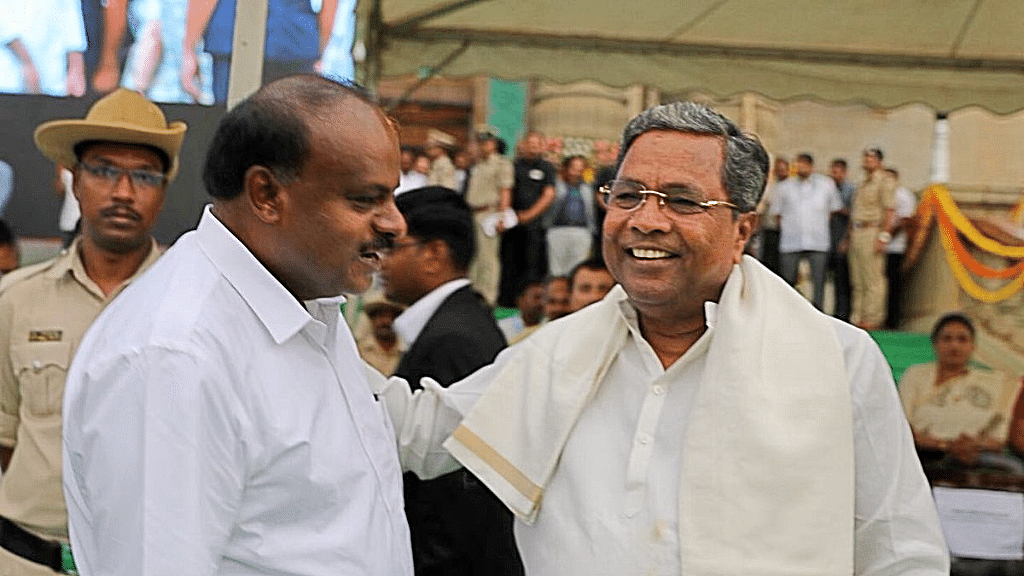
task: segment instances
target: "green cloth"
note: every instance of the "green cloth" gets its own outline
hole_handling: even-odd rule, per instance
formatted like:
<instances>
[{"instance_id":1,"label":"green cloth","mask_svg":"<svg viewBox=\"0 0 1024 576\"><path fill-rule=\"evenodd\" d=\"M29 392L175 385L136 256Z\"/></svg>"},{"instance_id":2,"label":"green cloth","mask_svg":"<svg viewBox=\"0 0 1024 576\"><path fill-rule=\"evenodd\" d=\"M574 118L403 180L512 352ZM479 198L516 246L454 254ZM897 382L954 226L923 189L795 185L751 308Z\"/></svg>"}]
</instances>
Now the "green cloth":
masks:
<instances>
[{"instance_id":1,"label":"green cloth","mask_svg":"<svg viewBox=\"0 0 1024 576\"><path fill-rule=\"evenodd\" d=\"M894 380L898 383L902 374L907 367L916 364L935 361L934 352L928 335L915 333L892 331L870 331L870 335L880 347L893 373Z\"/></svg>"},{"instance_id":2,"label":"green cloth","mask_svg":"<svg viewBox=\"0 0 1024 576\"><path fill-rule=\"evenodd\" d=\"M494 315L496 320L501 320L508 317L514 316L518 314L518 310L514 308L495 307L494 311Z\"/></svg>"}]
</instances>

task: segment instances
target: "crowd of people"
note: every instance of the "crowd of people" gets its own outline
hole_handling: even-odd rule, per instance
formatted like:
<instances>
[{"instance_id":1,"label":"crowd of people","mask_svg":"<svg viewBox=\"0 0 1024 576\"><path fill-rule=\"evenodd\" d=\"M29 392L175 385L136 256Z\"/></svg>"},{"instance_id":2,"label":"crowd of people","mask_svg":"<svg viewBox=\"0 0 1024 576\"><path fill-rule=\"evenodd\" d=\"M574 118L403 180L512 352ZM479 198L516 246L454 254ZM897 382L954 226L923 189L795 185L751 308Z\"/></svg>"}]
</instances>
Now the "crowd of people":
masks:
<instances>
[{"instance_id":1,"label":"crowd of people","mask_svg":"<svg viewBox=\"0 0 1024 576\"><path fill-rule=\"evenodd\" d=\"M212 199L197 226L164 251L150 235L187 129L138 93L120 89L99 100L83 119L50 120L35 131L38 150L68 170L81 211L80 232L57 258L3 274L0 298L0 574L368 574L384 576L542 574L949 574L949 558L918 451L937 450L933 463L1001 464L1000 451L1024 437L1014 422L1018 387L968 366L974 327L964 316L941 321L933 335L938 361L909 371L898 393L884 356L866 332L822 313L826 272L847 253L851 280L849 321L871 329L885 322L885 291L863 284L878 268L884 280L885 249L900 228L896 173L886 172L879 149L864 151L865 184L848 185L843 161L832 162L830 176L815 174L811 155L797 156L793 171L722 115L694 102L657 105L628 122L619 150L602 150L596 168L583 156L548 159L543 135L527 133L509 161L495 132L479 130L466 157L446 134L433 132L424 151L400 149L396 125L358 89L322 77L296 74L268 84L226 114L208 146L202 181ZM347 298L379 283L379 295L366 299L367 335L357 338L340 313ZM801 260L808 260L813 288L809 301L794 289ZM515 309L499 322L495 305Z\"/></svg>"},{"instance_id":2,"label":"crowd of people","mask_svg":"<svg viewBox=\"0 0 1024 576\"><path fill-rule=\"evenodd\" d=\"M883 166L884 152L877 148L868 148L862 154L863 180L850 178L848 162L842 158L831 160L828 175L814 172L814 158L808 152L797 155L792 164L784 157L775 157L772 171L773 179L758 207L761 218L761 233L752 246L753 253L770 269L777 272L792 285L797 285L799 265L803 260L808 264L812 303L820 310L826 310L826 279L831 276L833 316L868 330L899 328L901 320L902 265L907 246L907 227L916 207L916 198L909 188L900 184L897 169Z\"/></svg>"},{"instance_id":3,"label":"crowd of people","mask_svg":"<svg viewBox=\"0 0 1024 576\"><path fill-rule=\"evenodd\" d=\"M618 147L595 149L593 159L580 155L552 155L542 134L530 131L516 146L514 160L506 160L506 143L490 131L479 132L469 148L456 148L454 137L431 129L425 148L403 148L401 183L395 194L428 185L441 185L466 195L480 224L477 241L481 248L470 276L474 286L490 304L513 308L524 288L548 276L563 276L581 261L600 256L600 229L605 213L601 188L614 179ZM863 178L850 177L847 159L832 159L827 174L816 172L813 155L802 152L791 161L781 156L774 158L771 180L758 207L759 225L747 251L795 287L806 279L813 306L865 329L899 329L901 322L902 264L907 245L906 229L917 203L912 191L900 183L897 169L883 165L884 153L879 148L868 148L862 158ZM809 275L800 274L802 262L806 262Z\"/></svg>"}]
</instances>

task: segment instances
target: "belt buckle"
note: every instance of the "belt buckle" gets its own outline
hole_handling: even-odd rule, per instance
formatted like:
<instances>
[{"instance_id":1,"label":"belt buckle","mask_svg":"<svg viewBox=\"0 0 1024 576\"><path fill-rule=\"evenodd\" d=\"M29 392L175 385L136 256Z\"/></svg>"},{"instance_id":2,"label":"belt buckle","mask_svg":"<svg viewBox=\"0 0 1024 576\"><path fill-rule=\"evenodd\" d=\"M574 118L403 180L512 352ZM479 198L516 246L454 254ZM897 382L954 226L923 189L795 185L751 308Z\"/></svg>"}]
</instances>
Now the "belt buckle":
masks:
<instances>
[{"instance_id":1,"label":"belt buckle","mask_svg":"<svg viewBox=\"0 0 1024 576\"><path fill-rule=\"evenodd\" d=\"M70 545L66 543L60 543L61 561L61 569L59 573L76 576L79 574L73 557Z\"/></svg>"}]
</instances>

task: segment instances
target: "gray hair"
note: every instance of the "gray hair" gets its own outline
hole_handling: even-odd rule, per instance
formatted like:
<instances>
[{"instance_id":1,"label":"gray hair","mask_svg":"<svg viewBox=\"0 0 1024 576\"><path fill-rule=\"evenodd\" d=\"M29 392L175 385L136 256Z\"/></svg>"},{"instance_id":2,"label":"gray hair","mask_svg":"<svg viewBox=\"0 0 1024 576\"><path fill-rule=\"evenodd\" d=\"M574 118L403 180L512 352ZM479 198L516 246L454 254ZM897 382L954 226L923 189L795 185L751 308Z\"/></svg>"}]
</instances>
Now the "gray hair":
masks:
<instances>
[{"instance_id":1,"label":"gray hair","mask_svg":"<svg viewBox=\"0 0 1024 576\"><path fill-rule=\"evenodd\" d=\"M617 165L618 170L630 146L643 133L654 130L668 130L718 136L725 140L725 155L722 172L722 186L728 193L730 201L738 206L739 212L749 212L755 209L766 186L769 163L769 156L755 135L742 133L734 123L708 107L692 102L675 102L652 107L633 118L624 129Z\"/></svg>"}]
</instances>

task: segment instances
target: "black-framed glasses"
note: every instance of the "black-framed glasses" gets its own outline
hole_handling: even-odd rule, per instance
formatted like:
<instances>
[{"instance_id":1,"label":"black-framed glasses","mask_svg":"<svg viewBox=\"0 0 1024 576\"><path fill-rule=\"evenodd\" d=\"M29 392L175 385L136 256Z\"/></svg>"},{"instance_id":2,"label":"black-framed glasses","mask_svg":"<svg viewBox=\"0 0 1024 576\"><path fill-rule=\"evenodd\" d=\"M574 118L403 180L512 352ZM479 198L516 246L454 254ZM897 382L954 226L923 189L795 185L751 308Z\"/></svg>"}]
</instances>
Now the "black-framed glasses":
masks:
<instances>
[{"instance_id":1,"label":"black-framed glasses","mask_svg":"<svg viewBox=\"0 0 1024 576\"><path fill-rule=\"evenodd\" d=\"M630 211L637 210L650 195L656 197L661 207L668 206L673 212L683 215L690 215L705 212L711 208L718 206L723 206L738 211L738 206L730 202L717 200L699 200L693 197L692 193L682 188L671 188L661 191L648 189L641 183L628 180L613 180L599 188L606 207Z\"/></svg>"},{"instance_id":2,"label":"black-framed glasses","mask_svg":"<svg viewBox=\"0 0 1024 576\"><path fill-rule=\"evenodd\" d=\"M79 161L78 166L92 176L111 185L117 184L123 176L127 175L132 184L137 188L155 189L163 185L166 181L166 176L162 173L145 170L130 170L111 165L93 165Z\"/></svg>"}]
</instances>

